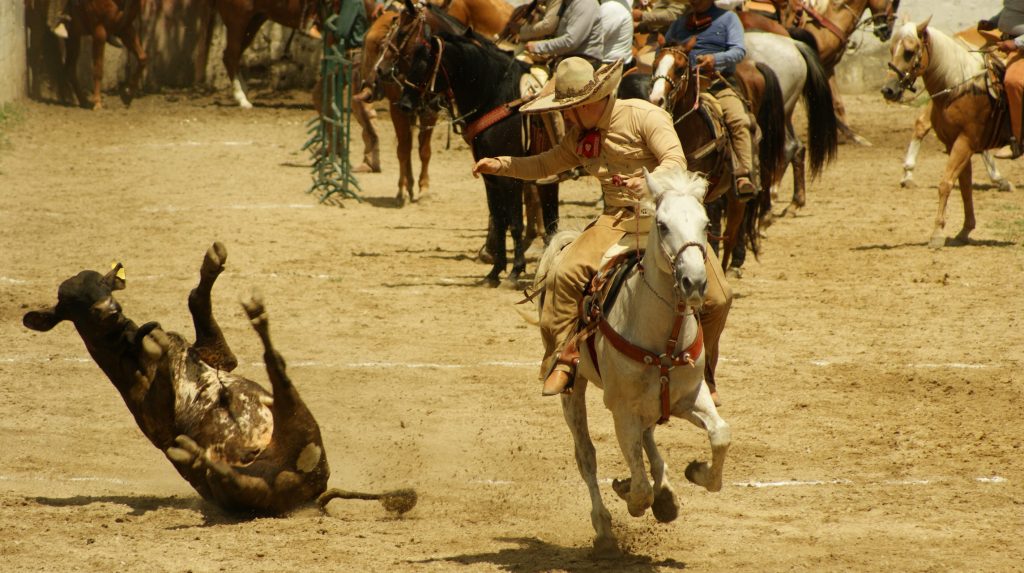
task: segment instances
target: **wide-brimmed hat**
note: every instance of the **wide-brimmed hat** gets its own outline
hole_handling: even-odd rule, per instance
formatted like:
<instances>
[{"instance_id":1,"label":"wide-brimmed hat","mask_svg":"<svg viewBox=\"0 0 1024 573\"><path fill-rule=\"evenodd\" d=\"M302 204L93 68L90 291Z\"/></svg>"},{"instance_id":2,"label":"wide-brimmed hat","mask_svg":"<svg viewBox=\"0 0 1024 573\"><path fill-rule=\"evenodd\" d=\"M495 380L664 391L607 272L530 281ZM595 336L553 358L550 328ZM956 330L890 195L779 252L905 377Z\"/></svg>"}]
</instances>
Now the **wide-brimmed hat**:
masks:
<instances>
[{"instance_id":1,"label":"wide-brimmed hat","mask_svg":"<svg viewBox=\"0 0 1024 573\"><path fill-rule=\"evenodd\" d=\"M547 82L537 98L522 106L521 111L525 113L556 111L595 102L615 92L621 80L623 67L621 59L605 65L595 71L591 63L581 57L569 57L559 63L551 80Z\"/></svg>"}]
</instances>

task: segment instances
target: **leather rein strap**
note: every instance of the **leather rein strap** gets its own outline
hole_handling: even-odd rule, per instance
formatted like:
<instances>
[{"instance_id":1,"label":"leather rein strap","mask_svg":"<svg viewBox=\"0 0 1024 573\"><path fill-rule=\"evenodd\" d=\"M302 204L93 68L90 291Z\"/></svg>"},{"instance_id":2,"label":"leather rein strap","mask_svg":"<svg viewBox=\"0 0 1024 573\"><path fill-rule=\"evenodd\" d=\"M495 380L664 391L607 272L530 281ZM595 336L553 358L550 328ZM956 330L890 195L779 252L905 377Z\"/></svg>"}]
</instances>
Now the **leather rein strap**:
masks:
<instances>
[{"instance_id":1,"label":"leather rein strap","mask_svg":"<svg viewBox=\"0 0 1024 573\"><path fill-rule=\"evenodd\" d=\"M813 20L831 32L838 37L842 45L845 46L848 42L848 38L845 32L837 26L837 25L815 9L810 3L805 0L803 3L803 10L810 15Z\"/></svg>"}]
</instances>

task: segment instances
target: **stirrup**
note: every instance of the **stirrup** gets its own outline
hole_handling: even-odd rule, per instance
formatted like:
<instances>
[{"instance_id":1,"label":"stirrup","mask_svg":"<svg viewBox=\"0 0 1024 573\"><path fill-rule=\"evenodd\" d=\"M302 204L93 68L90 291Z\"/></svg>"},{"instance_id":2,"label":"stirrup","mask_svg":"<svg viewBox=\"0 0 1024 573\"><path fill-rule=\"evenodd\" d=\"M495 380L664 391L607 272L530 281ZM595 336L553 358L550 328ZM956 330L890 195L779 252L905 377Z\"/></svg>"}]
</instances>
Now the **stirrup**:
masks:
<instances>
[{"instance_id":1,"label":"stirrup","mask_svg":"<svg viewBox=\"0 0 1024 573\"><path fill-rule=\"evenodd\" d=\"M738 199L742 202L746 202L757 196L758 191L751 180L748 176L738 176L736 179L736 190Z\"/></svg>"}]
</instances>

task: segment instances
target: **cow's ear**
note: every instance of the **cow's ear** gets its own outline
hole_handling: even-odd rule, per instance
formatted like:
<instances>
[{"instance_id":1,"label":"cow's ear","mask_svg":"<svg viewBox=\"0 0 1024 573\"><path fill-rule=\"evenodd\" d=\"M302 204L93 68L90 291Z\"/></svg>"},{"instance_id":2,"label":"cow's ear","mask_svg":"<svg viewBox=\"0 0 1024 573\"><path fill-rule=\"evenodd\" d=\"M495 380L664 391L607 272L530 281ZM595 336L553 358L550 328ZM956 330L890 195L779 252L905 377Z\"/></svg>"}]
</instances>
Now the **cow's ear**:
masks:
<instances>
[{"instance_id":1,"label":"cow's ear","mask_svg":"<svg viewBox=\"0 0 1024 573\"><path fill-rule=\"evenodd\" d=\"M57 314L53 308L27 312L23 318L23 324L28 328L36 331L45 332L50 330L63 320Z\"/></svg>"},{"instance_id":2,"label":"cow's ear","mask_svg":"<svg viewBox=\"0 0 1024 573\"><path fill-rule=\"evenodd\" d=\"M123 290L126 285L126 275L123 265L119 262L115 262L111 264L111 269L103 278L103 283L107 285L112 291Z\"/></svg>"}]
</instances>

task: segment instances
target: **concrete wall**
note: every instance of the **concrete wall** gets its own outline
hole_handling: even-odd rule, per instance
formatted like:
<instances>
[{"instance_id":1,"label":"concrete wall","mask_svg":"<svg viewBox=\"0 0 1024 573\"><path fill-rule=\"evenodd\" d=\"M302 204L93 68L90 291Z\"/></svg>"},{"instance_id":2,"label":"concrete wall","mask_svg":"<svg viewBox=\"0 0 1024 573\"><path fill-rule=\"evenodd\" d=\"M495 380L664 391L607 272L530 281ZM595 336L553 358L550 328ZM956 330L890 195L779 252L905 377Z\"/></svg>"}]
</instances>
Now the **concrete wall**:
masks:
<instances>
[{"instance_id":1,"label":"concrete wall","mask_svg":"<svg viewBox=\"0 0 1024 573\"><path fill-rule=\"evenodd\" d=\"M889 58L888 43L883 45L868 30L855 32L849 51L836 69L836 73L842 93L874 93L880 88L885 78ZM997 13L1002 8L1002 0L974 0L969 2L962 0L901 0L898 15L902 18L908 18L914 22L920 22L932 16L930 25L951 33L974 24L980 19L987 18Z\"/></svg>"},{"instance_id":2,"label":"concrete wall","mask_svg":"<svg viewBox=\"0 0 1024 573\"><path fill-rule=\"evenodd\" d=\"M23 4L17 0L0 0L0 106L8 102L23 98L26 94L26 48Z\"/></svg>"}]
</instances>

